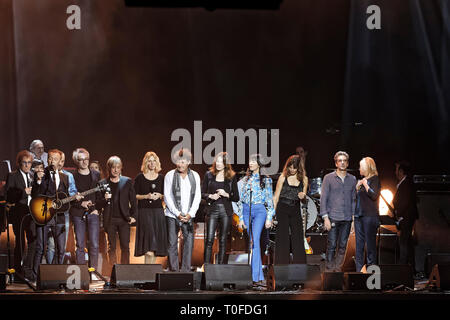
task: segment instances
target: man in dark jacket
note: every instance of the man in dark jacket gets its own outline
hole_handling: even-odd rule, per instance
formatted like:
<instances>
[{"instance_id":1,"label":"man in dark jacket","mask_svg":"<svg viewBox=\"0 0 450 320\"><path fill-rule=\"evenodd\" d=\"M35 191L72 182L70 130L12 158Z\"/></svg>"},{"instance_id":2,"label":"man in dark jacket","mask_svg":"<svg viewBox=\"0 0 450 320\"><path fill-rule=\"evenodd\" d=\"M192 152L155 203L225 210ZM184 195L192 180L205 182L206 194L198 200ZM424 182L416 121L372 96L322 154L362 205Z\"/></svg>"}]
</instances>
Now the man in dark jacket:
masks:
<instances>
[{"instance_id":1,"label":"man in dark jacket","mask_svg":"<svg viewBox=\"0 0 450 320\"><path fill-rule=\"evenodd\" d=\"M33 155L26 150L18 152L16 159L17 165L17 170L9 173L7 179L5 187L6 199L7 203L12 205L9 216L13 225L13 229L15 236L14 267L17 272L24 273L25 278L32 278L31 272L35 246L35 225L29 214L29 203L31 199L32 186L31 167L33 159ZM22 268L22 254L25 249L25 233L26 235L28 248Z\"/></svg>"},{"instance_id":2,"label":"man in dark jacket","mask_svg":"<svg viewBox=\"0 0 450 320\"><path fill-rule=\"evenodd\" d=\"M399 182L397 188L393 201L394 208L398 219L402 219L400 223L400 234L399 239L400 255L399 264L407 264L412 251L412 246L411 242L412 238L412 234L415 222L419 218L417 207L416 192L412 178L409 163L401 161L396 163L396 171L395 169L396 176Z\"/></svg>"},{"instance_id":3,"label":"man in dark jacket","mask_svg":"<svg viewBox=\"0 0 450 320\"><path fill-rule=\"evenodd\" d=\"M53 197L58 193L63 193L67 196L69 185L68 176L58 170L58 166L61 160L62 152L56 149L53 149L48 151L48 162L49 166L42 172L37 172L34 178L32 190L32 197L44 196ZM49 231L51 230L55 240L57 263L62 264L65 250L65 221L64 212L57 212L50 220L43 225L36 225L36 247L33 270L33 280L36 279L42 257L44 253L48 238Z\"/></svg>"}]
</instances>

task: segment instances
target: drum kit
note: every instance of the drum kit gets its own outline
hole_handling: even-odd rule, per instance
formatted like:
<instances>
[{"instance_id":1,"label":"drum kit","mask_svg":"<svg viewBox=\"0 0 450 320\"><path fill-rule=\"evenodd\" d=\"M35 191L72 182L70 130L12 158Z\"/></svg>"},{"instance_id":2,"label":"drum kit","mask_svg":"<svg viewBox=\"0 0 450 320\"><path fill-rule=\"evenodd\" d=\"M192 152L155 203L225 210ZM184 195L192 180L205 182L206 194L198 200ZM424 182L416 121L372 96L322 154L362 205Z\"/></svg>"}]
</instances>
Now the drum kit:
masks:
<instances>
[{"instance_id":1,"label":"drum kit","mask_svg":"<svg viewBox=\"0 0 450 320\"><path fill-rule=\"evenodd\" d=\"M304 222L304 235L307 232L321 233L325 232L325 230L323 222L319 215L320 211L320 198L321 194L322 178L318 177L310 180L308 191L306 197L306 203L302 206L306 209L302 217ZM276 221L272 230L273 233L276 233Z\"/></svg>"},{"instance_id":2,"label":"drum kit","mask_svg":"<svg viewBox=\"0 0 450 320\"><path fill-rule=\"evenodd\" d=\"M324 233L325 229L323 221L319 216L320 208L320 201L322 181L322 177L317 177L309 180L309 186L308 191L306 197L306 202L304 205L306 208L306 213L303 219L304 223L306 220L306 225L304 225L304 234L309 231L315 233ZM271 233L272 234L276 233L276 219L272 228ZM280 174L275 174L277 175L272 176L272 179L275 184ZM237 223L233 223L233 227L237 227ZM240 174L244 175L246 172L241 172Z\"/></svg>"},{"instance_id":3,"label":"drum kit","mask_svg":"<svg viewBox=\"0 0 450 320\"><path fill-rule=\"evenodd\" d=\"M310 183L308 193L306 197L307 199L307 214L306 219L307 223L306 227L306 231L310 230L312 232L316 232L320 233L324 232L324 225L321 219L319 219L320 205L320 201L322 181L321 177L310 179Z\"/></svg>"}]
</instances>

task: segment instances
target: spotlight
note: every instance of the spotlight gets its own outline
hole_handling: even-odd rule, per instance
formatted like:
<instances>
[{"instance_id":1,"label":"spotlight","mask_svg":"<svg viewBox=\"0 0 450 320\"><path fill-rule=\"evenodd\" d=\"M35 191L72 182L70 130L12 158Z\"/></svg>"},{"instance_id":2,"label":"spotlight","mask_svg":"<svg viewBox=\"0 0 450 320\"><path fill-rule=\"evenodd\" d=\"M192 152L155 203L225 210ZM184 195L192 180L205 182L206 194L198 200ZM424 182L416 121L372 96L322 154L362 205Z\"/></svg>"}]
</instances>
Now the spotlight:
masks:
<instances>
[{"instance_id":1,"label":"spotlight","mask_svg":"<svg viewBox=\"0 0 450 320\"><path fill-rule=\"evenodd\" d=\"M388 207L381 197L379 199L379 209L380 215L389 215L389 209ZM381 194L388 203L392 206L393 194L389 189L382 189L381 192Z\"/></svg>"}]
</instances>

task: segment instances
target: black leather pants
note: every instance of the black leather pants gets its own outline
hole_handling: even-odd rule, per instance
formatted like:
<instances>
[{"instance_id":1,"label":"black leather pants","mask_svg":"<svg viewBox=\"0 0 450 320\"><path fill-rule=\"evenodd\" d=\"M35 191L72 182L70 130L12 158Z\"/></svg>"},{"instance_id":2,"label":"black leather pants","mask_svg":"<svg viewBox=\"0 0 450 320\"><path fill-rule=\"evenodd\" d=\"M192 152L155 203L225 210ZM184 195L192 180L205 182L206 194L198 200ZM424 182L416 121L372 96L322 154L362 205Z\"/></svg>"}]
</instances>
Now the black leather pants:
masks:
<instances>
[{"instance_id":1,"label":"black leather pants","mask_svg":"<svg viewBox=\"0 0 450 320\"><path fill-rule=\"evenodd\" d=\"M227 235L228 235L231 223L231 217L227 215L225 207L223 204L213 204L209 211L207 222L207 234L205 251L204 256L204 263L210 263L211 261L212 248L214 243L215 233L218 226L219 234L218 238L219 242L219 250L217 262L219 264L223 264L225 256Z\"/></svg>"}]
</instances>

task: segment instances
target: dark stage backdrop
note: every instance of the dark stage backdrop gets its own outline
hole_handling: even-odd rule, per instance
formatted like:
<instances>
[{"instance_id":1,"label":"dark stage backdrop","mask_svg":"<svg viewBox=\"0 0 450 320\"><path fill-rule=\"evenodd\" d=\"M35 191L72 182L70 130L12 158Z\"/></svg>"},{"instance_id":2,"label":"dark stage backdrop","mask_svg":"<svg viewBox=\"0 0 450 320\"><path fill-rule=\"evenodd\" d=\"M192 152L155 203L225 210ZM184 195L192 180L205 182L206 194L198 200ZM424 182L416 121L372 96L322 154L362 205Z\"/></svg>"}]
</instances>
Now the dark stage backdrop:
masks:
<instances>
[{"instance_id":1,"label":"dark stage backdrop","mask_svg":"<svg viewBox=\"0 0 450 320\"><path fill-rule=\"evenodd\" d=\"M66 152L68 166L73 165L70 156L72 149L83 146L91 152L91 157L104 163L113 153L124 159L124 175L136 176L143 156L147 150L155 150L162 159L164 172L170 169L169 154L176 142L170 142L170 133L178 127L193 131L194 120L203 120L203 129L268 128L280 129L280 166L299 144L308 150L307 167L310 177L318 176L321 169L334 166L332 158L336 150L347 149L351 156L351 167L356 168L362 156L372 156L377 161L383 182L393 184L393 161L400 158L409 159L418 173L437 174L450 172L448 117L450 96L449 65L449 1L283 0L278 10L236 8L209 10L199 7L164 7L138 5L151 2L141 1L131 7L123 0L0 0L0 107L0 158L13 160L17 151L28 147L33 138L43 140L47 149L57 147ZM381 7L381 30L366 29L367 6L375 3ZM81 7L81 30L67 30L67 7L73 3ZM202 175L207 166L197 165Z\"/></svg>"}]
</instances>

